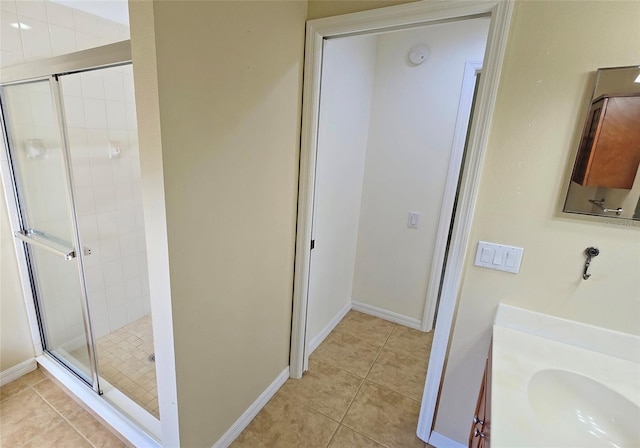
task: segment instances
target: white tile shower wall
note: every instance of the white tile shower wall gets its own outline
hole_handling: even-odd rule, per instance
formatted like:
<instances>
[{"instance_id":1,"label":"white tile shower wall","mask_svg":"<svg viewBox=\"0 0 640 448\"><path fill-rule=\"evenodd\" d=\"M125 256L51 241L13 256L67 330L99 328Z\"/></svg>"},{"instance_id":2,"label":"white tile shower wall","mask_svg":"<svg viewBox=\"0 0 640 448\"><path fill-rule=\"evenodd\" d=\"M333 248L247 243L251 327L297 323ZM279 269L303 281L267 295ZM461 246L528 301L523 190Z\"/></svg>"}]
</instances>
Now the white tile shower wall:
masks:
<instances>
[{"instance_id":1,"label":"white tile shower wall","mask_svg":"<svg viewBox=\"0 0 640 448\"><path fill-rule=\"evenodd\" d=\"M11 130L10 139L15 145L13 155L17 180L21 188L21 195L27 206L25 212L28 226L59 237L67 241L71 240L68 214L66 210L65 188L61 175L62 157L48 82L38 82L8 87L5 92L8 108L7 121ZM46 252L33 247L31 261L34 266L39 287L41 291L40 300L46 311L45 319L48 330L48 340L51 347L77 348L76 343L82 344L84 329L79 303L81 299L79 289L68 288L70 284L77 284L78 275L74 264L64 263ZM43 153L29 153L28 140L36 140L47 150Z\"/></svg>"},{"instance_id":2,"label":"white tile shower wall","mask_svg":"<svg viewBox=\"0 0 640 448\"><path fill-rule=\"evenodd\" d=\"M73 175L79 223L83 244L92 250L92 255L86 257L86 276L95 335L99 337L115 330L150 312L141 192L134 94L132 72L129 66L62 77L62 83L73 165ZM0 0L0 66L4 67L29 61L68 53L129 39L129 27L49 1L11 0ZM119 148L121 154L109 156L109 141L114 152ZM40 109L32 107L30 117L36 112Z\"/></svg>"},{"instance_id":3,"label":"white tile shower wall","mask_svg":"<svg viewBox=\"0 0 640 448\"><path fill-rule=\"evenodd\" d=\"M132 71L130 65L61 77L65 108L69 129L69 138L79 226L83 244L92 250L92 254L86 258L86 274L95 335L99 337L111 332L149 313L149 292L142 208L140 174Z\"/></svg>"},{"instance_id":4,"label":"white tile shower wall","mask_svg":"<svg viewBox=\"0 0 640 448\"><path fill-rule=\"evenodd\" d=\"M73 52L129 39L129 29L127 25L118 23L61 5L48 0L0 0L0 66L5 67L29 61Z\"/></svg>"}]
</instances>

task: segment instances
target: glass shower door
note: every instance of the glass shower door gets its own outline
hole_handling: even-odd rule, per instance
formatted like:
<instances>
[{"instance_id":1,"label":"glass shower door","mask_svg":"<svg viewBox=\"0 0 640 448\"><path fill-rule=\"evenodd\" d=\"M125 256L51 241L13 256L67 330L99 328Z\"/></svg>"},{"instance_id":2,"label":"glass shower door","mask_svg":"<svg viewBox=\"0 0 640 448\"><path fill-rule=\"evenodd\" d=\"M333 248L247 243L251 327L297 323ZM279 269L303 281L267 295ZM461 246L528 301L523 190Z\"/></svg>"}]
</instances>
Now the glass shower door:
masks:
<instances>
[{"instance_id":1,"label":"glass shower door","mask_svg":"<svg viewBox=\"0 0 640 448\"><path fill-rule=\"evenodd\" d=\"M70 183L70 171L60 124L55 89L55 78L2 86L2 107L10 161L22 228L15 235L24 245L40 324L44 349L99 392L89 317L86 308L86 288L84 283L82 257L90 251L86 248L81 253Z\"/></svg>"},{"instance_id":2,"label":"glass shower door","mask_svg":"<svg viewBox=\"0 0 640 448\"><path fill-rule=\"evenodd\" d=\"M59 75L60 88L66 125L68 155L73 174L72 179L79 236L84 245L91 248L92 254L84 259L85 279L101 388L105 399L113 403L137 420L142 420L132 413L136 407L118 400L116 391L120 392L149 414L159 420L154 350L151 319L140 167L132 64L126 63L112 66L88 69Z\"/></svg>"}]
</instances>

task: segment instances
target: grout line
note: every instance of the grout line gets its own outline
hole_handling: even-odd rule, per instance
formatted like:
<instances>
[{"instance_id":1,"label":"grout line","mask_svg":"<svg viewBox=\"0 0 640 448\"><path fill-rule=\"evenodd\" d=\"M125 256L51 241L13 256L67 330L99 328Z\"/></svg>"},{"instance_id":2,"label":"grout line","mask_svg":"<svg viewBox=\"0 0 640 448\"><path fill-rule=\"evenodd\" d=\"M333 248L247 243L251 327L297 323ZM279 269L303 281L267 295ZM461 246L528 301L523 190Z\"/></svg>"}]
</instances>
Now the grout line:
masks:
<instances>
[{"instance_id":1,"label":"grout line","mask_svg":"<svg viewBox=\"0 0 640 448\"><path fill-rule=\"evenodd\" d=\"M398 325L394 323L392 327L390 332L389 333L382 346L382 348L384 348L388 342L390 338L393 333L393 332Z\"/></svg>"},{"instance_id":2,"label":"grout line","mask_svg":"<svg viewBox=\"0 0 640 448\"><path fill-rule=\"evenodd\" d=\"M365 376L365 379L367 379L372 369L386 345L390 337L397 325L398 324L394 324L386 339L384 343L380 348L373 362L367 372Z\"/></svg>"},{"instance_id":3,"label":"grout line","mask_svg":"<svg viewBox=\"0 0 640 448\"><path fill-rule=\"evenodd\" d=\"M36 371L40 371L40 373L42 376L43 377L39 380L31 384L28 385L30 386L34 386L46 380L48 380L47 376L41 371L40 370L39 366L34 372Z\"/></svg>"},{"instance_id":4,"label":"grout line","mask_svg":"<svg viewBox=\"0 0 640 448\"><path fill-rule=\"evenodd\" d=\"M333 418L329 416L308 404L302 401L295 396L289 396L285 397L282 397L286 400L291 399L299 404L305 408L330 420L338 424L336 428L328 442L325 448L332 442L335 435L340 426L340 422ZM238 443L237 438L232 443L236 443L242 448L246 445ZM262 409L251 421L250 423L254 421L262 411ZM274 395L272 399L276 396Z\"/></svg>"},{"instance_id":5,"label":"grout line","mask_svg":"<svg viewBox=\"0 0 640 448\"><path fill-rule=\"evenodd\" d=\"M394 329L396 324L395 323L386 339L384 345L380 346L375 358L361 382L357 390L349 404L345 412L340 421L340 425L341 424L351 408L356 398L360 392L371 370L375 364L387 341Z\"/></svg>"},{"instance_id":6,"label":"grout line","mask_svg":"<svg viewBox=\"0 0 640 448\"><path fill-rule=\"evenodd\" d=\"M418 357L408 354L405 352L390 348L382 347L385 348L385 351L398 355L404 356L415 360L428 363L430 356L427 356L427 359Z\"/></svg>"},{"instance_id":7,"label":"grout line","mask_svg":"<svg viewBox=\"0 0 640 448\"><path fill-rule=\"evenodd\" d=\"M90 408L85 407L85 405L79 402L62 386L58 384L56 379L49 378L46 374L45 379L50 381L56 389L60 391L73 403L80 408L81 414L85 413L99 424L103 428L113 435L118 441L122 443L122 448L126 447L128 442L124 442L121 438L122 436L118 434L111 428L104 423L101 418L97 417ZM70 420L65 416L50 402L34 388L34 392L38 395L57 413L70 425L72 429L79 433L93 448L100 448L90 441L86 435Z\"/></svg>"},{"instance_id":8,"label":"grout line","mask_svg":"<svg viewBox=\"0 0 640 448\"><path fill-rule=\"evenodd\" d=\"M355 374L340 367L330 362L323 359L319 359L318 362L326 364L332 367L348 374L360 380L360 383L348 405L343 415L337 420L333 417L329 416L318 410L294 396L293 398L298 402L311 409L338 423L341 425L343 420L351 406L361 387L364 382L365 378Z\"/></svg>"},{"instance_id":9,"label":"grout line","mask_svg":"<svg viewBox=\"0 0 640 448\"><path fill-rule=\"evenodd\" d=\"M329 416L308 404L294 397L286 397L286 399L294 398L292 399L304 407L322 416L327 418L333 422L340 424L340 422L334 418L330 416Z\"/></svg>"},{"instance_id":10,"label":"grout line","mask_svg":"<svg viewBox=\"0 0 640 448\"><path fill-rule=\"evenodd\" d=\"M33 391L60 417L61 417L63 421L67 424L87 442L91 446L95 448L95 445L78 429L74 425L50 402L41 394L34 388L32 387ZM52 383L57 389L58 387L56 384L52 382ZM66 391L62 391L65 395L66 395ZM79 404L75 404L82 408ZM86 412L88 411L82 409Z\"/></svg>"},{"instance_id":11,"label":"grout line","mask_svg":"<svg viewBox=\"0 0 640 448\"><path fill-rule=\"evenodd\" d=\"M376 386L400 395L415 402L421 402L401 392L393 390L386 386L373 381L368 378L373 368L383 351L388 351L392 353L406 356L421 361L425 360L391 349L385 347L394 331L399 324L393 323L393 324L385 339L384 343L380 346L360 337L360 336L342 328L335 328L330 334L336 333L345 334L354 337L372 345L376 345L378 350L372 363L363 377L334 364L331 360L327 360L319 357L317 361L331 366L359 379L360 383L355 393L349 403L344 413L338 422L339 424L326 446L328 447L334 440L339 429L343 426L368 439L384 447L388 447L385 444L371 437L344 424L344 420L352 407L355 400L364 386L365 382L369 381ZM308 404L301 401L294 396L294 399L305 407L322 415L333 421L337 420L327 415Z\"/></svg>"},{"instance_id":12,"label":"grout line","mask_svg":"<svg viewBox=\"0 0 640 448\"><path fill-rule=\"evenodd\" d=\"M382 348L382 349L394 354L398 354L404 356L417 360L424 362L424 359L418 358L396 350L390 348L386 348L386 345L390 338L393 331L399 324L395 324L388 336ZM414 401L421 402L421 400L417 400L403 392L395 390L386 385L380 383L374 380L368 378L370 371L368 371L366 379L380 387L399 394ZM427 370L429 360L427 358Z\"/></svg>"},{"instance_id":13,"label":"grout line","mask_svg":"<svg viewBox=\"0 0 640 448\"><path fill-rule=\"evenodd\" d=\"M340 422L334 431L326 446L326 448L328 448L331 443L334 439L338 431L341 426Z\"/></svg>"},{"instance_id":14,"label":"grout line","mask_svg":"<svg viewBox=\"0 0 640 448\"><path fill-rule=\"evenodd\" d=\"M374 380L368 379L366 380L370 382L377 386L397 394L402 395L402 396L420 404L421 400L415 398L410 396L403 392L393 389L386 385L380 383Z\"/></svg>"},{"instance_id":15,"label":"grout line","mask_svg":"<svg viewBox=\"0 0 640 448\"><path fill-rule=\"evenodd\" d=\"M54 412L60 417L64 420L64 418L58 413L56 409L51 406L49 402L44 399L29 383L26 388L18 392L13 394L10 398L16 397L19 394L24 392L28 390L30 390L37 396L42 400L43 400L46 405L53 409ZM34 439L39 433L39 431L30 438L27 439L22 443L25 444ZM50 430L56 427L60 424L56 425L55 424L53 428L48 428L48 430Z\"/></svg>"},{"instance_id":16,"label":"grout line","mask_svg":"<svg viewBox=\"0 0 640 448\"><path fill-rule=\"evenodd\" d=\"M384 348L384 345L380 347L375 357L364 378L367 379L373 367L377 361Z\"/></svg>"},{"instance_id":17,"label":"grout line","mask_svg":"<svg viewBox=\"0 0 640 448\"><path fill-rule=\"evenodd\" d=\"M348 426L344 425L345 427L362 436L376 443L377 444L382 446L386 448L390 448L386 444L371 437L371 436L364 433Z\"/></svg>"},{"instance_id":18,"label":"grout line","mask_svg":"<svg viewBox=\"0 0 640 448\"><path fill-rule=\"evenodd\" d=\"M335 419L335 418L325 414L325 413L315 408L314 407L298 398L296 395L288 395L282 398L288 400L292 400L296 402L306 408L327 418L334 422L340 424L340 420ZM269 401L275 397L275 394ZM258 416L256 415L254 419ZM276 394L280 392L278 391Z\"/></svg>"},{"instance_id":19,"label":"grout line","mask_svg":"<svg viewBox=\"0 0 640 448\"><path fill-rule=\"evenodd\" d=\"M423 361L425 361L425 359L417 357L402 351L396 350L391 348L387 348L387 351L405 356L418 360ZM385 348L387 343L388 342L393 331L394 328L398 326L404 327L405 326L398 324L393 324L395 325L385 343L382 348ZM430 357L429 355L426 360L428 362ZM431 344L429 346L429 351L430 353ZM428 334L432 332L429 332L425 334Z\"/></svg>"},{"instance_id":20,"label":"grout line","mask_svg":"<svg viewBox=\"0 0 640 448\"><path fill-rule=\"evenodd\" d=\"M352 398L349 403L344 413L341 418L339 423L342 424L344 420L347 415L360 391L361 390L366 378L361 378L361 382Z\"/></svg>"},{"instance_id":21,"label":"grout line","mask_svg":"<svg viewBox=\"0 0 640 448\"><path fill-rule=\"evenodd\" d=\"M24 389L15 392L9 396L5 397L4 399L0 400L0 403L4 403L9 400L12 399L18 395L32 387L28 384L26 384ZM2 387L6 387L6 384L5 386ZM12 383L7 383L10 384Z\"/></svg>"}]
</instances>

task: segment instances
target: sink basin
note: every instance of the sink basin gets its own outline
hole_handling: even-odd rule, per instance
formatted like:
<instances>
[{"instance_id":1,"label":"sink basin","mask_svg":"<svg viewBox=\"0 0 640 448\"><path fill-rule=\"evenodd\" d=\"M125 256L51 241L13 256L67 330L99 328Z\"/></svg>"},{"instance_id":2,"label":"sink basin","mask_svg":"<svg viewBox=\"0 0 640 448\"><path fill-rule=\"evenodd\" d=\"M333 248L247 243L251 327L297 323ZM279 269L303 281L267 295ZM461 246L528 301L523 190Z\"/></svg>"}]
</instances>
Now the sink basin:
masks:
<instances>
[{"instance_id":1,"label":"sink basin","mask_svg":"<svg viewBox=\"0 0 640 448\"><path fill-rule=\"evenodd\" d=\"M567 370L546 369L537 372L530 379L528 386L528 399L532 410L542 425L539 430L557 434L558 440L574 446L587 447L640 447L640 407L610 388L590 378Z\"/></svg>"}]
</instances>

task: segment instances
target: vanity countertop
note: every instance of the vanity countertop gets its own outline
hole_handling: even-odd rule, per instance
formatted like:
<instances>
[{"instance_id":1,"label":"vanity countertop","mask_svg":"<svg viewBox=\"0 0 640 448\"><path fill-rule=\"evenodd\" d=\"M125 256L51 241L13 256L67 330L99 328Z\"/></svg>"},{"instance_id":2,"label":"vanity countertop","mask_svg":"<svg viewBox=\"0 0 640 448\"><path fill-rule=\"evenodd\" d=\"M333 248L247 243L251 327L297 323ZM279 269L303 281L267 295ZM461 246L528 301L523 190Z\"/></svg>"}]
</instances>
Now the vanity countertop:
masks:
<instances>
[{"instance_id":1,"label":"vanity countertop","mask_svg":"<svg viewBox=\"0 0 640 448\"><path fill-rule=\"evenodd\" d=\"M500 304L493 330L491 398L491 448L538 447L579 447L603 446L612 447L640 447L640 341L640 337Z\"/></svg>"}]
</instances>

